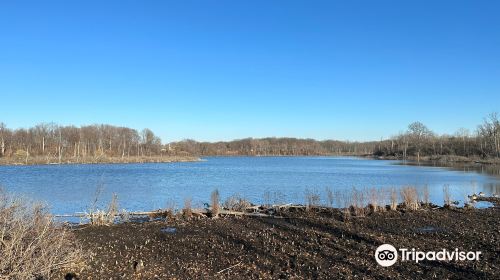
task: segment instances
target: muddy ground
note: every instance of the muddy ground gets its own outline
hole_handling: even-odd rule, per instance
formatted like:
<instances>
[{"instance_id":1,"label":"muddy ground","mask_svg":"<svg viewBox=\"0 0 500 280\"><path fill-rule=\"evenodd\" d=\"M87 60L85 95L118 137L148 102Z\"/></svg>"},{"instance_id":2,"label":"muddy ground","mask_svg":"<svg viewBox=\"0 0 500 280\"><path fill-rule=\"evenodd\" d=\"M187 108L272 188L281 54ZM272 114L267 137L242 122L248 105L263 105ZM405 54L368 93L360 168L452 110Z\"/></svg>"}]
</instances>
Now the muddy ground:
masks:
<instances>
[{"instance_id":1,"label":"muddy ground","mask_svg":"<svg viewBox=\"0 0 500 280\"><path fill-rule=\"evenodd\" d=\"M79 279L390 279L500 279L500 208L478 209L440 209L408 212L400 211L377 212L363 217L352 217L347 220L339 210L326 209L307 212L302 209L292 209L279 213L281 218L232 217L185 219L139 223L128 223L110 226L81 226L74 231L80 244L94 255L87 259L87 267L76 274ZM480 261L424 261L419 263L398 261L391 267L380 267L374 259L375 248L384 243L392 244L397 248L417 248L423 251L446 249L482 252Z\"/></svg>"}]
</instances>

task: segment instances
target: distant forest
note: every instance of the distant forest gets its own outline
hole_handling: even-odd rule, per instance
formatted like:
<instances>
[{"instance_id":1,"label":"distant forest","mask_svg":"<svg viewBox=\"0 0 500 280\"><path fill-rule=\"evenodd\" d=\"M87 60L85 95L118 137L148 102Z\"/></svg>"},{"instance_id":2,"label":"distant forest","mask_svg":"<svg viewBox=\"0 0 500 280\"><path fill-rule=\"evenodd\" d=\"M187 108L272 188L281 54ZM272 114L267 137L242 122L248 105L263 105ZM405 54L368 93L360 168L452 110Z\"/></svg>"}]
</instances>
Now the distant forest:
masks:
<instances>
[{"instance_id":1,"label":"distant forest","mask_svg":"<svg viewBox=\"0 0 500 280\"><path fill-rule=\"evenodd\" d=\"M24 157L37 156L59 158L100 157L98 156L117 157L180 155L194 155L198 156L221 155L246 155L261 156L280 155L284 156L299 155L370 155L400 158L445 155L486 158L491 157L500 157L500 123L497 113L492 113L484 119L474 132L462 128L452 135L438 135L419 122L415 122L409 125L407 130L389 139L379 141L363 142L354 142L330 140L320 141L309 139L285 138L266 138L256 139L250 138L225 142L199 142L192 140L186 140L164 144L149 128L138 131L134 129L109 125L91 125L79 127L71 126L61 126L51 123L43 123L30 128L9 129L5 124L0 122L0 157Z\"/></svg>"},{"instance_id":2,"label":"distant forest","mask_svg":"<svg viewBox=\"0 0 500 280\"><path fill-rule=\"evenodd\" d=\"M332 140L318 141L311 139L281 138L244 139L227 142L197 142L193 140L186 140L170 144L175 151L198 155L292 155L370 155L400 158L416 157L418 159L423 156L451 155L456 156L485 158L490 157L500 157L500 122L497 114L492 112L474 132L462 128L452 135L438 135L419 122L415 122L409 125L407 130L389 139L379 141L361 142L338 141Z\"/></svg>"}]
</instances>

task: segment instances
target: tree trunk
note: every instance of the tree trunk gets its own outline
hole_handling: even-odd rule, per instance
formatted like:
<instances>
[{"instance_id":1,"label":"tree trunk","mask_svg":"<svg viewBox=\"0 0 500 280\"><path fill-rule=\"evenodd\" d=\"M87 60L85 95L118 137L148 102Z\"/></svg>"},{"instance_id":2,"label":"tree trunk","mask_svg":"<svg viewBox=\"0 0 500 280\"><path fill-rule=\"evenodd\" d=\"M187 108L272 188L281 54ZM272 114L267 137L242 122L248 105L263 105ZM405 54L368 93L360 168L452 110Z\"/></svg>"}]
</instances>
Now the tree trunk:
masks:
<instances>
[{"instance_id":1,"label":"tree trunk","mask_svg":"<svg viewBox=\"0 0 500 280\"><path fill-rule=\"evenodd\" d=\"M126 146L125 148L125 142L123 143L122 152L122 156L120 157L124 158L125 154L125 150Z\"/></svg>"},{"instance_id":2,"label":"tree trunk","mask_svg":"<svg viewBox=\"0 0 500 280\"><path fill-rule=\"evenodd\" d=\"M29 146L26 146L26 155L25 164L27 165L28 164L29 154Z\"/></svg>"},{"instance_id":3,"label":"tree trunk","mask_svg":"<svg viewBox=\"0 0 500 280\"><path fill-rule=\"evenodd\" d=\"M1 145L0 149L1 153L0 155L3 156L4 156L5 152L5 142L3 136L1 139L1 143L0 147Z\"/></svg>"},{"instance_id":4,"label":"tree trunk","mask_svg":"<svg viewBox=\"0 0 500 280\"><path fill-rule=\"evenodd\" d=\"M62 149L60 145L58 147L58 162L61 163L62 159Z\"/></svg>"}]
</instances>

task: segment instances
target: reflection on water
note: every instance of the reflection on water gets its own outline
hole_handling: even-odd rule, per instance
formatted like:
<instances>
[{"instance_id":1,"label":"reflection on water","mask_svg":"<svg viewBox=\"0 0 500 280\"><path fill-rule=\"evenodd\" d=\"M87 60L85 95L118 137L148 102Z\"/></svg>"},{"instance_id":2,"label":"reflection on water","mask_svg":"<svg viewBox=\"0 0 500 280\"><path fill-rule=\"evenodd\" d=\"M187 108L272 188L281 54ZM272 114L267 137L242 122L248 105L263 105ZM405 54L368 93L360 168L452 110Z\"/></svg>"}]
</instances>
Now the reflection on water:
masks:
<instances>
[{"instance_id":1,"label":"reflection on water","mask_svg":"<svg viewBox=\"0 0 500 280\"><path fill-rule=\"evenodd\" d=\"M114 192L118 194L120 208L132 211L150 210L168 207L182 208L185 198L192 198L194 208L201 208L205 202L209 202L210 194L217 187L223 200L235 193L254 203L306 203L306 193L318 195L322 203L326 203L332 193L334 206L340 206L339 198L355 189L368 192L371 188L377 189L380 196L385 195L390 188L400 188L406 186L415 186L421 194L428 188L430 201L439 205L443 204L443 186L448 185L453 200L463 201L472 193L500 194L500 178L491 166L468 166L443 168L430 166L397 165L398 161L387 161L339 157L209 157L203 162L127 164L58 165L20 166L0 166L0 184L9 191L23 194L47 202L55 214L80 212L88 209L98 186L103 186L99 207L103 208Z\"/></svg>"},{"instance_id":2,"label":"reflection on water","mask_svg":"<svg viewBox=\"0 0 500 280\"><path fill-rule=\"evenodd\" d=\"M396 163L403 165L420 166L424 166L443 167L458 171L467 172L475 172L487 175L492 176L500 177L500 165L490 164L468 163L444 163L433 161L423 161L419 163L414 161L399 161Z\"/></svg>"},{"instance_id":3,"label":"reflection on water","mask_svg":"<svg viewBox=\"0 0 500 280\"><path fill-rule=\"evenodd\" d=\"M500 180L500 165L490 164L468 163L444 163L432 161L426 161L418 163L414 161L400 161L395 164L414 166L424 166L431 167L446 168L450 170L458 171L468 173L472 172L496 177ZM490 182L488 183L484 183L483 186L484 192L489 195L494 194L500 194L500 182Z\"/></svg>"}]
</instances>

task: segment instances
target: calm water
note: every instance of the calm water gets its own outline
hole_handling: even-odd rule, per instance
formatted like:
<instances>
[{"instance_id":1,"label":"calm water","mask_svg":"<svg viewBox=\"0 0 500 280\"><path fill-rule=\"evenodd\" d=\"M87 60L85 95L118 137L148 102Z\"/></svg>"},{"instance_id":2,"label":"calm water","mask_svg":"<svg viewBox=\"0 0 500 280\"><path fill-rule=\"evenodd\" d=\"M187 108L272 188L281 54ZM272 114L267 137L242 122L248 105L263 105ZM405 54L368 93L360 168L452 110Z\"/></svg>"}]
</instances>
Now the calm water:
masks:
<instances>
[{"instance_id":1,"label":"calm water","mask_svg":"<svg viewBox=\"0 0 500 280\"><path fill-rule=\"evenodd\" d=\"M185 198L192 197L194 206L201 206L203 202L208 202L212 190L218 188L223 199L233 194L239 194L256 203L263 203L266 196L277 202L303 203L306 189L315 190L324 195L326 186L335 191L350 192L354 186L359 190L367 188L386 188L413 185L418 187L429 186L431 200L438 205L443 203L443 185L449 184L453 199L462 201L467 194L483 191L487 194L500 193L500 178L474 172L457 171L436 167L426 167L397 165L395 161L382 161L354 158L332 157L210 157L201 162L183 163L171 163L79 165L5 166L0 166L0 184L10 192L21 193L27 196L47 202L55 214L81 212L89 207L98 186L102 186L103 190L100 201L101 205L107 204L112 194L117 192L121 208L129 210L149 210L163 208L175 201L178 207L182 205Z\"/></svg>"}]
</instances>

